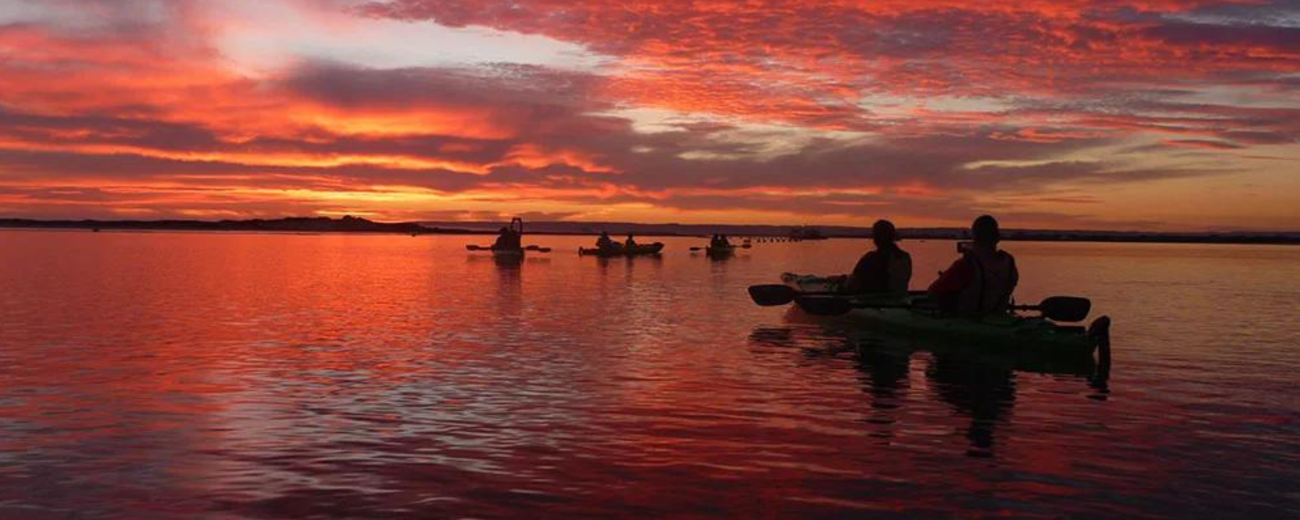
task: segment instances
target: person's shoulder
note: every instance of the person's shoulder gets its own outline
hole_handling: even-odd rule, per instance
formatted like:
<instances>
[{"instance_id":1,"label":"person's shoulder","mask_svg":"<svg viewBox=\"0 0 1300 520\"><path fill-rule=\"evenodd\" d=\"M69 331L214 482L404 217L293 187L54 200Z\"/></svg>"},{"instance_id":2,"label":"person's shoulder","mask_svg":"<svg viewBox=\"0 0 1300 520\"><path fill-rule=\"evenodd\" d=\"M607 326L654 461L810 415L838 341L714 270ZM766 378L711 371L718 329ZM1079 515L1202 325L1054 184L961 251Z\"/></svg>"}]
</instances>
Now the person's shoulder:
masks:
<instances>
[{"instance_id":1,"label":"person's shoulder","mask_svg":"<svg viewBox=\"0 0 1300 520\"><path fill-rule=\"evenodd\" d=\"M911 257L910 253L900 248L896 248L894 254L904 258L910 259Z\"/></svg>"},{"instance_id":2,"label":"person's shoulder","mask_svg":"<svg viewBox=\"0 0 1300 520\"><path fill-rule=\"evenodd\" d=\"M999 260L1008 264L1011 270L1018 271L1017 263L1015 257L1010 253L1003 250L998 250L998 256Z\"/></svg>"}]
</instances>

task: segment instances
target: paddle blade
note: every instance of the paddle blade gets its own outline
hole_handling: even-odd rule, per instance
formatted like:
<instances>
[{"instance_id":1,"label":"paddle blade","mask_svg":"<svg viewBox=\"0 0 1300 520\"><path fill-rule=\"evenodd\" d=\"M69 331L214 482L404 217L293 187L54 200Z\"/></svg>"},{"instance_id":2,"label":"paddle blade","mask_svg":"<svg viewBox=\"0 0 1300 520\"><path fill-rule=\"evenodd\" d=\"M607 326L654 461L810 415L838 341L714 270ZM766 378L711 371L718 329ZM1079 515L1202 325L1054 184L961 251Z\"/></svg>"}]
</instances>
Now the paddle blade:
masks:
<instances>
[{"instance_id":1,"label":"paddle blade","mask_svg":"<svg viewBox=\"0 0 1300 520\"><path fill-rule=\"evenodd\" d=\"M1037 307L1043 316L1054 321L1071 322L1082 321L1087 318L1091 308L1091 302L1087 298L1064 296L1054 296L1044 299Z\"/></svg>"},{"instance_id":2,"label":"paddle blade","mask_svg":"<svg viewBox=\"0 0 1300 520\"><path fill-rule=\"evenodd\" d=\"M761 306L777 306L791 303L798 295L798 291L791 287L785 285L773 284L755 285L749 287L748 290L752 300L757 304Z\"/></svg>"},{"instance_id":3,"label":"paddle blade","mask_svg":"<svg viewBox=\"0 0 1300 520\"><path fill-rule=\"evenodd\" d=\"M797 298L796 302L799 308L805 312L813 315L824 316L839 316L847 313L853 308L853 304L848 298L831 296L805 296Z\"/></svg>"}]
</instances>

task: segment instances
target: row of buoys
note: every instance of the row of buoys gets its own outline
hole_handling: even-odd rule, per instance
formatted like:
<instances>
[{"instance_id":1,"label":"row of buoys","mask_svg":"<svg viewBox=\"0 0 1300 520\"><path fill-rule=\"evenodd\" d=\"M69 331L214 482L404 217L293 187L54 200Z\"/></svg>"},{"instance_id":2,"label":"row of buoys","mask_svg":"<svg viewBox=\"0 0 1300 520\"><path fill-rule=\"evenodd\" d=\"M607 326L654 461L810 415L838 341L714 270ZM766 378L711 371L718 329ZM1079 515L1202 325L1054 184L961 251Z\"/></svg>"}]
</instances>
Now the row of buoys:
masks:
<instances>
[{"instance_id":1,"label":"row of buoys","mask_svg":"<svg viewBox=\"0 0 1300 520\"><path fill-rule=\"evenodd\" d=\"M805 239L800 238L790 237L759 237L753 241L760 243L776 243L797 242L801 242Z\"/></svg>"}]
</instances>

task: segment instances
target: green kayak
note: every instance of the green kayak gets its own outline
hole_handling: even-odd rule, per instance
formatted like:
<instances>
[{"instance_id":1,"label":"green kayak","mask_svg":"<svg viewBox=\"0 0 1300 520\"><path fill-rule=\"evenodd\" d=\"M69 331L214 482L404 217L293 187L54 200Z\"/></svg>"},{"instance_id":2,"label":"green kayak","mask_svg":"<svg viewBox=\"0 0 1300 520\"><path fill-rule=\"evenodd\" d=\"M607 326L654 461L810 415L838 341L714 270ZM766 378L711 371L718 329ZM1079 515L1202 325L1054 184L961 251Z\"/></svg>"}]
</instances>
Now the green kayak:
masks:
<instances>
[{"instance_id":1,"label":"green kayak","mask_svg":"<svg viewBox=\"0 0 1300 520\"><path fill-rule=\"evenodd\" d=\"M579 248L579 254L586 256L612 257L654 255L658 254L664 249L664 243L656 242L651 244L637 245L630 249L623 246L605 249L599 248Z\"/></svg>"},{"instance_id":2,"label":"green kayak","mask_svg":"<svg viewBox=\"0 0 1300 520\"><path fill-rule=\"evenodd\" d=\"M1012 313L974 318L951 316L924 305L928 297L922 292L912 292L907 294L846 296L854 301L854 308L846 314L835 319L869 323L887 329L958 340L979 345L1051 351L1063 355L1090 356L1098 344L1098 336L1110 321L1106 317L1094 321L1093 333L1083 326L1059 324L1041 317L1020 316ZM781 276L783 282L803 293L816 293L837 292L839 284L838 280L787 273ZM801 309L816 302L801 299L794 300Z\"/></svg>"}]
</instances>

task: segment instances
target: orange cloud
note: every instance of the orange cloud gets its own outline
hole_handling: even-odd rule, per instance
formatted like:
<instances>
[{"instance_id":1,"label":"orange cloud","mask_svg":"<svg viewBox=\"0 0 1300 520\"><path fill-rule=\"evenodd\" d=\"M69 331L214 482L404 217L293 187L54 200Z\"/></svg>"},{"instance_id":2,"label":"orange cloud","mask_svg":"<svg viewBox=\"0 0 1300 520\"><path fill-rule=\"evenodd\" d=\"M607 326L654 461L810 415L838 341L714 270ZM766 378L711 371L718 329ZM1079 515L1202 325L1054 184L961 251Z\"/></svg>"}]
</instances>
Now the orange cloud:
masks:
<instances>
[{"instance_id":1,"label":"orange cloud","mask_svg":"<svg viewBox=\"0 0 1300 520\"><path fill-rule=\"evenodd\" d=\"M482 210L493 204L558 215L638 218L659 211L761 220L854 221L865 206L929 221L960 221L989 200L1027 200L1035 194L1069 192L1061 201L1086 199L1097 186L1136 186L1130 208L1107 208L1121 217L1160 202L1160 183L1216 175L1239 175L1243 184L1299 160L1300 108L1294 102L1300 52L1296 28L1268 23L1269 2L1158 0L1116 3L1093 0L964 1L648 2L629 10L623 2L538 0L512 2L395 0L319 16L320 24L363 24L375 19L425 21L453 27L476 26L574 43L603 59L590 70L500 62L399 68L343 62L305 49L267 49L297 59L269 68L245 67L222 52L220 42L239 21L190 1L168 3L161 19L107 23L123 13L87 11L77 31L53 22L0 23L0 214L73 216L88 214L265 216L300 211L400 217ZM1294 213L1250 214L1273 203L1222 209L1246 222L1289 222ZM1080 203L1057 214L1063 226L1080 223ZM300 9L325 9L331 3L293 2ZM1285 187L1264 196L1286 198Z\"/></svg>"}]
</instances>

